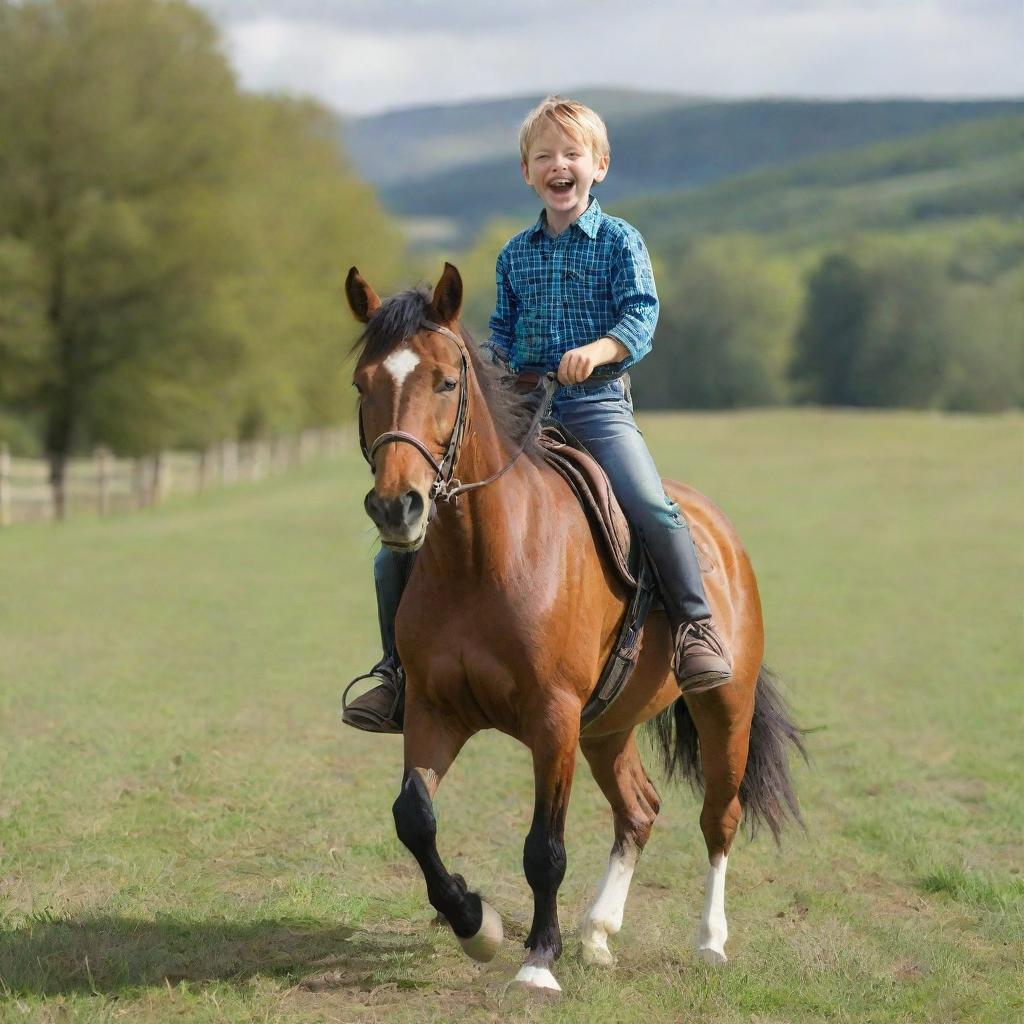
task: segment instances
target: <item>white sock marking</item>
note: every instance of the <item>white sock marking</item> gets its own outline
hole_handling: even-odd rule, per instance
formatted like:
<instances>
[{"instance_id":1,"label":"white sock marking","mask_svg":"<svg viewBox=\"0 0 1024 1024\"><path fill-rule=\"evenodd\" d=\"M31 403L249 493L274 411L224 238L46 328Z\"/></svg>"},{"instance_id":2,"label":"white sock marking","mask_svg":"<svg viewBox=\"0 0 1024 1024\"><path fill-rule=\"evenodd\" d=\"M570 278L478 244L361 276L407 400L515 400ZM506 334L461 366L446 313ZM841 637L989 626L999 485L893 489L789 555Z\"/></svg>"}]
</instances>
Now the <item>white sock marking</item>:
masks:
<instances>
[{"instance_id":1,"label":"white sock marking","mask_svg":"<svg viewBox=\"0 0 1024 1024\"><path fill-rule=\"evenodd\" d=\"M384 361L382 365L392 376L396 384L396 388L400 391L405 379L420 361L419 355L406 347L397 350L388 356Z\"/></svg>"},{"instance_id":2,"label":"white sock marking","mask_svg":"<svg viewBox=\"0 0 1024 1024\"><path fill-rule=\"evenodd\" d=\"M725 885L727 858L726 854L719 854L711 860L706 880L705 902L697 942L698 950L707 951L712 955L705 959L714 959L718 962L725 962L724 946L728 936L728 931L725 910Z\"/></svg>"},{"instance_id":3,"label":"white sock marking","mask_svg":"<svg viewBox=\"0 0 1024 1024\"><path fill-rule=\"evenodd\" d=\"M520 969L514 980L534 988L556 991L561 991L561 987L550 971L546 968L525 964Z\"/></svg>"},{"instance_id":4,"label":"white sock marking","mask_svg":"<svg viewBox=\"0 0 1024 1024\"><path fill-rule=\"evenodd\" d=\"M625 904L639 853L633 845L627 845L621 853L613 852L593 903L584 915L581 927L581 935L585 958L600 963L610 963L612 958L607 945L607 936L615 934L621 929Z\"/></svg>"}]
</instances>

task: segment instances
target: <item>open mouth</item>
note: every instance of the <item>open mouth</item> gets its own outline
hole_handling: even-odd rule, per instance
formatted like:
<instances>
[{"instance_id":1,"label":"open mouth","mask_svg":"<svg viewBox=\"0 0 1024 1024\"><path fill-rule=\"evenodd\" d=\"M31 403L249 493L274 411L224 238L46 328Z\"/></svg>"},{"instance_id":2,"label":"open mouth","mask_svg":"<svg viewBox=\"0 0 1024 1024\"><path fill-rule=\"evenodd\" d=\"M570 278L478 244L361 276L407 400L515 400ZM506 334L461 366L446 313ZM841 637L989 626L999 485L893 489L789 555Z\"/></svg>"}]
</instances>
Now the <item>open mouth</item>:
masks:
<instances>
[{"instance_id":1,"label":"open mouth","mask_svg":"<svg viewBox=\"0 0 1024 1024\"><path fill-rule=\"evenodd\" d=\"M418 550L424 543L428 518L424 515L424 520L420 531L417 537L410 541L396 541L388 540L381 536L381 541L384 546L396 552L410 552Z\"/></svg>"},{"instance_id":2,"label":"open mouth","mask_svg":"<svg viewBox=\"0 0 1024 1024\"><path fill-rule=\"evenodd\" d=\"M549 184L549 188L553 191L560 194L565 194L571 191L575 183L572 179L566 178L555 179Z\"/></svg>"}]
</instances>

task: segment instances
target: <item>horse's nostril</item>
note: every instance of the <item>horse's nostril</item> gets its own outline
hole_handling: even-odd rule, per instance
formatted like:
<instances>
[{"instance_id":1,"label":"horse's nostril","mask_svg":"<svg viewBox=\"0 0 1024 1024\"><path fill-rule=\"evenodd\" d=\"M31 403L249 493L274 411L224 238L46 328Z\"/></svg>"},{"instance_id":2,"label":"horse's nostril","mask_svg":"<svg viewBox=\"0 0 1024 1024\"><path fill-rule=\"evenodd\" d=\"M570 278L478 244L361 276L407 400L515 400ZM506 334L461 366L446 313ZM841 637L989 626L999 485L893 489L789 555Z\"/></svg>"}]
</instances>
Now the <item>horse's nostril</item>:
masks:
<instances>
[{"instance_id":1,"label":"horse's nostril","mask_svg":"<svg viewBox=\"0 0 1024 1024\"><path fill-rule=\"evenodd\" d=\"M424 506L424 502L422 496L416 490L409 490L401 498L404 523L411 525L419 520L422 514Z\"/></svg>"},{"instance_id":2,"label":"horse's nostril","mask_svg":"<svg viewBox=\"0 0 1024 1024\"><path fill-rule=\"evenodd\" d=\"M375 490L370 490L364 498L364 507L368 515L377 527L395 530L416 527L421 520L425 505L423 496L417 491L409 490L400 496L393 498L381 498Z\"/></svg>"},{"instance_id":3,"label":"horse's nostril","mask_svg":"<svg viewBox=\"0 0 1024 1024\"><path fill-rule=\"evenodd\" d=\"M383 523L386 512L383 503L377 494L375 490L370 490L364 498L364 508L368 515L375 524L379 526Z\"/></svg>"}]
</instances>

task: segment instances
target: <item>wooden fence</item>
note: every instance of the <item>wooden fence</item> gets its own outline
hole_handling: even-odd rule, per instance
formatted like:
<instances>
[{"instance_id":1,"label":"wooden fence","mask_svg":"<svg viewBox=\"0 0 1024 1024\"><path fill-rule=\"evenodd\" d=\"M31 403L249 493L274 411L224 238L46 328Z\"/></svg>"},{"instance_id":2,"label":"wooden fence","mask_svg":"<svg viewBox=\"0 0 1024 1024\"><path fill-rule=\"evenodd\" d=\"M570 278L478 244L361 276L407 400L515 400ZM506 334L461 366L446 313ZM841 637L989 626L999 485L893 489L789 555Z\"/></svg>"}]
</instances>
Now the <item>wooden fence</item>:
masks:
<instances>
[{"instance_id":1,"label":"wooden fence","mask_svg":"<svg viewBox=\"0 0 1024 1024\"><path fill-rule=\"evenodd\" d=\"M88 513L103 515L155 505L173 495L198 494L212 488L274 476L316 458L335 455L351 446L351 429L306 430L297 435L253 442L223 442L203 452L166 452L138 459L118 459L104 449L97 450L93 457L68 460L64 484L64 516ZM47 461L11 457L6 446L0 443L0 528L15 523L55 519L56 505Z\"/></svg>"}]
</instances>

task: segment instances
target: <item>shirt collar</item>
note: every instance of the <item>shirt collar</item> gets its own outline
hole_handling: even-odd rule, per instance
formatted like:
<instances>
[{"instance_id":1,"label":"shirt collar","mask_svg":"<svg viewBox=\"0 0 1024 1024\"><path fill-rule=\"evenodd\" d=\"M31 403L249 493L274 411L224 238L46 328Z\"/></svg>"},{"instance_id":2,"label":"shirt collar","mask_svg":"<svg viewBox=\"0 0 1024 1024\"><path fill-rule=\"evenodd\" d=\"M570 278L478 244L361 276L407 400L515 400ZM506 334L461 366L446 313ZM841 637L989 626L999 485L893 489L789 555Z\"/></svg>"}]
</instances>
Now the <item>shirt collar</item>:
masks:
<instances>
[{"instance_id":1,"label":"shirt collar","mask_svg":"<svg viewBox=\"0 0 1024 1024\"><path fill-rule=\"evenodd\" d=\"M587 209L568 228L576 226L590 238L596 238L602 214L601 208L596 197L591 194ZM535 239L538 234L544 234L546 225L546 210L542 210L530 233L530 239Z\"/></svg>"}]
</instances>

